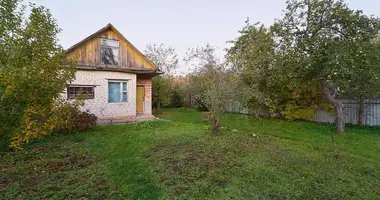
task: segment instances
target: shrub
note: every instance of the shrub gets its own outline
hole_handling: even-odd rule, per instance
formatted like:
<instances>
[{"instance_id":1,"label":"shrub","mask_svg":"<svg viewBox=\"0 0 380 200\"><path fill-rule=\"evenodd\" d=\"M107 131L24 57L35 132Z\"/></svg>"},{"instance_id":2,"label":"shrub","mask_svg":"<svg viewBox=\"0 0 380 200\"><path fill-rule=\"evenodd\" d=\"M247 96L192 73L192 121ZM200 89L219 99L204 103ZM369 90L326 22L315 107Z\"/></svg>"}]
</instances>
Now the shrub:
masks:
<instances>
[{"instance_id":1,"label":"shrub","mask_svg":"<svg viewBox=\"0 0 380 200\"><path fill-rule=\"evenodd\" d=\"M53 117L56 124L55 128L53 132L58 133L69 133L73 131L74 131L75 127L74 122L77 116L80 111L80 105L83 103L79 101L72 102L58 101L57 100L55 107L52 118Z\"/></svg>"},{"instance_id":2,"label":"shrub","mask_svg":"<svg viewBox=\"0 0 380 200\"><path fill-rule=\"evenodd\" d=\"M32 104L26 108L21 120L21 127L19 132L16 132L14 136L12 137L10 147L16 149L20 149L22 144L27 143L31 140L42 136L47 135L52 132L55 127L55 119L49 116L49 110L47 110L47 106L43 106Z\"/></svg>"},{"instance_id":3,"label":"shrub","mask_svg":"<svg viewBox=\"0 0 380 200\"><path fill-rule=\"evenodd\" d=\"M3 148L11 143L11 147L18 148L23 144L34 138L49 134L56 128L57 121L52 115L55 105L55 100L65 88L67 83L71 82L75 77L76 69L74 63L65 59L64 50L58 42L58 36L61 31L48 8L31 4L27 8L21 0L8 0L0 2L1 17L0 24L0 124L0 148Z\"/></svg>"},{"instance_id":4,"label":"shrub","mask_svg":"<svg viewBox=\"0 0 380 200\"><path fill-rule=\"evenodd\" d=\"M80 111L80 106L83 105L83 100L79 99L73 102L58 101L54 112L54 116L56 124L56 128L55 128L54 132L59 133L70 133L74 131L82 131L96 126L97 120L98 118L88 110L84 111Z\"/></svg>"},{"instance_id":5,"label":"shrub","mask_svg":"<svg viewBox=\"0 0 380 200\"><path fill-rule=\"evenodd\" d=\"M74 128L75 130L79 130L81 131L95 127L97 122L97 116L91 113L87 110L88 111L84 111L77 113L76 117L74 121Z\"/></svg>"},{"instance_id":6,"label":"shrub","mask_svg":"<svg viewBox=\"0 0 380 200\"><path fill-rule=\"evenodd\" d=\"M28 143L31 139L35 139L52 133L70 133L74 131L82 131L86 129L91 128L95 126L97 121L97 117L93 114L89 113L89 111L81 111L79 106L83 105L83 101L79 99L73 102L66 102L65 100L59 99L54 102L50 107L50 109L46 109L46 106L31 106L30 108L26 109L25 114L22 119L22 124L21 129L12 139L10 146L12 148L19 149L23 143Z\"/></svg>"}]
</instances>

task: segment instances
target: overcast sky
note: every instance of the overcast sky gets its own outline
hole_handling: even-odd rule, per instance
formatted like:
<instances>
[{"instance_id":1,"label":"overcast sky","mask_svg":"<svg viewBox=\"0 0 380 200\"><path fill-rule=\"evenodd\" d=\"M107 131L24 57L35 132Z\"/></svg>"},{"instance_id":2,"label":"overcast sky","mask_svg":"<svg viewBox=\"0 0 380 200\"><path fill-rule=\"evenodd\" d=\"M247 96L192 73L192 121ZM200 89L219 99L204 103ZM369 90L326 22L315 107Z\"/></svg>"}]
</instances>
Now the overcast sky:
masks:
<instances>
[{"instance_id":1,"label":"overcast sky","mask_svg":"<svg viewBox=\"0 0 380 200\"><path fill-rule=\"evenodd\" d=\"M110 22L133 44L140 50L143 51L148 43L163 43L166 45L170 45L176 49L178 54L182 57L186 52L189 47L196 47L201 46L208 42L212 45L219 48L218 55L223 56L223 49L227 47L226 41L234 39L238 36L238 31L242 28L247 17L253 22L260 22L268 26L272 24L274 20L281 17L283 8L285 9L285 0L189 0L185 1L177 0L104 0L100 1L90 0L31 0L39 5L43 5L49 8L63 31L60 37L60 41L63 47L67 48L95 32ZM380 0L347 0L351 8L363 10L367 14L372 14L380 16ZM180 71L186 71L186 67L182 66Z\"/></svg>"}]
</instances>

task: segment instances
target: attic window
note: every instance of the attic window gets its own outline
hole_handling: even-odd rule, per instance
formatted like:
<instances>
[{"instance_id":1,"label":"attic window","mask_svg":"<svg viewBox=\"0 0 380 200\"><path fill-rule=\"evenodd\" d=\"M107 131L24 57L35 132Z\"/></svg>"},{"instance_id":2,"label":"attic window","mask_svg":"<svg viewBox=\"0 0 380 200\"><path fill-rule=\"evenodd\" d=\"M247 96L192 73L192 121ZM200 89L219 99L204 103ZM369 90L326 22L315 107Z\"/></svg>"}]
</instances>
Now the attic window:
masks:
<instances>
[{"instance_id":1,"label":"attic window","mask_svg":"<svg viewBox=\"0 0 380 200\"><path fill-rule=\"evenodd\" d=\"M120 41L101 38L100 40L101 50L101 60L102 64L109 65L118 65L119 61L119 42Z\"/></svg>"}]
</instances>

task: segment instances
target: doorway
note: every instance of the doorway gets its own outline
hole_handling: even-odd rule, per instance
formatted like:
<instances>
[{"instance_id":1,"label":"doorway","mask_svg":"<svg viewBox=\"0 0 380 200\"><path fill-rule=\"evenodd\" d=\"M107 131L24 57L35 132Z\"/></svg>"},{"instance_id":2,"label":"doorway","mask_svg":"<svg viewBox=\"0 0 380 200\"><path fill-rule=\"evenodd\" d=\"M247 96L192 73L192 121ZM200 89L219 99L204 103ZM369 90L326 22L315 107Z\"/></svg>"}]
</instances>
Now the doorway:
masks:
<instances>
[{"instance_id":1,"label":"doorway","mask_svg":"<svg viewBox=\"0 0 380 200\"><path fill-rule=\"evenodd\" d=\"M140 114L144 113L144 103L145 95L144 97L145 91L145 90L144 86L137 86L136 89L136 113Z\"/></svg>"}]
</instances>

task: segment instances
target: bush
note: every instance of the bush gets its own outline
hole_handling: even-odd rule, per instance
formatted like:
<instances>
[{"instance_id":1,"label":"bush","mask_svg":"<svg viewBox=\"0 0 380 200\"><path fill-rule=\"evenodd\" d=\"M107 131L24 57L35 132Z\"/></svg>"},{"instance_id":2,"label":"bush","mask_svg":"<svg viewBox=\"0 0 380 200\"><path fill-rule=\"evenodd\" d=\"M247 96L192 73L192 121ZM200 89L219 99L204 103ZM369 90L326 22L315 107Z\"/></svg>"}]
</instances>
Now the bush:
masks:
<instances>
[{"instance_id":1,"label":"bush","mask_svg":"<svg viewBox=\"0 0 380 200\"><path fill-rule=\"evenodd\" d=\"M80 107L81 103L82 102L76 101L72 103L63 101L57 101L55 107L52 118L55 118L55 124L56 122L55 129L52 131L55 133L69 133L75 130L75 126L74 122L77 116L80 111Z\"/></svg>"},{"instance_id":2,"label":"bush","mask_svg":"<svg viewBox=\"0 0 380 200\"><path fill-rule=\"evenodd\" d=\"M70 133L74 131L82 131L95 126L97 121L97 117L93 114L89 113L89 111L81 111L79 106L83 105L83 100L77 100L73 102L67 102L64 100L56 100L51 106L50 104L50 109L46 109L46 106L32 106L25 111L25 115L23 116L21 128L19 132L15 134L10 145L11 148L19 149L21 145L27 143L32 139L37 139L42 136L47 135L53 133Z\"/></svg>"},{"instance_id":3,"label":"bush","mask_svg":"<svg viewBox=\"0 0 380 200\"><path fill-rule=\"evenodd\" d=\"M56 133L69 133L77 131L83 131L87 129L95 127L98 119L95 115L91 113L87 110L82 112L79 107L84 104L82 100L77 100L74 102L67 102L61 101L57 102L55 109L54 115L56 122L56 127L54 131Z\"/></svg>"},{"instance_id":4,"label":"bush","mask_svg":"<svg viewBox=\"0 0 380 200\"><path fill-rule=\"evenodd\" d=\"M88 111L84 111L77 113L77 114L74 120L74 129L77 130L82 131L87 129L94 128L96 125L98 117L91 113L87 110Z\"/></svg>"}]
</instances>

